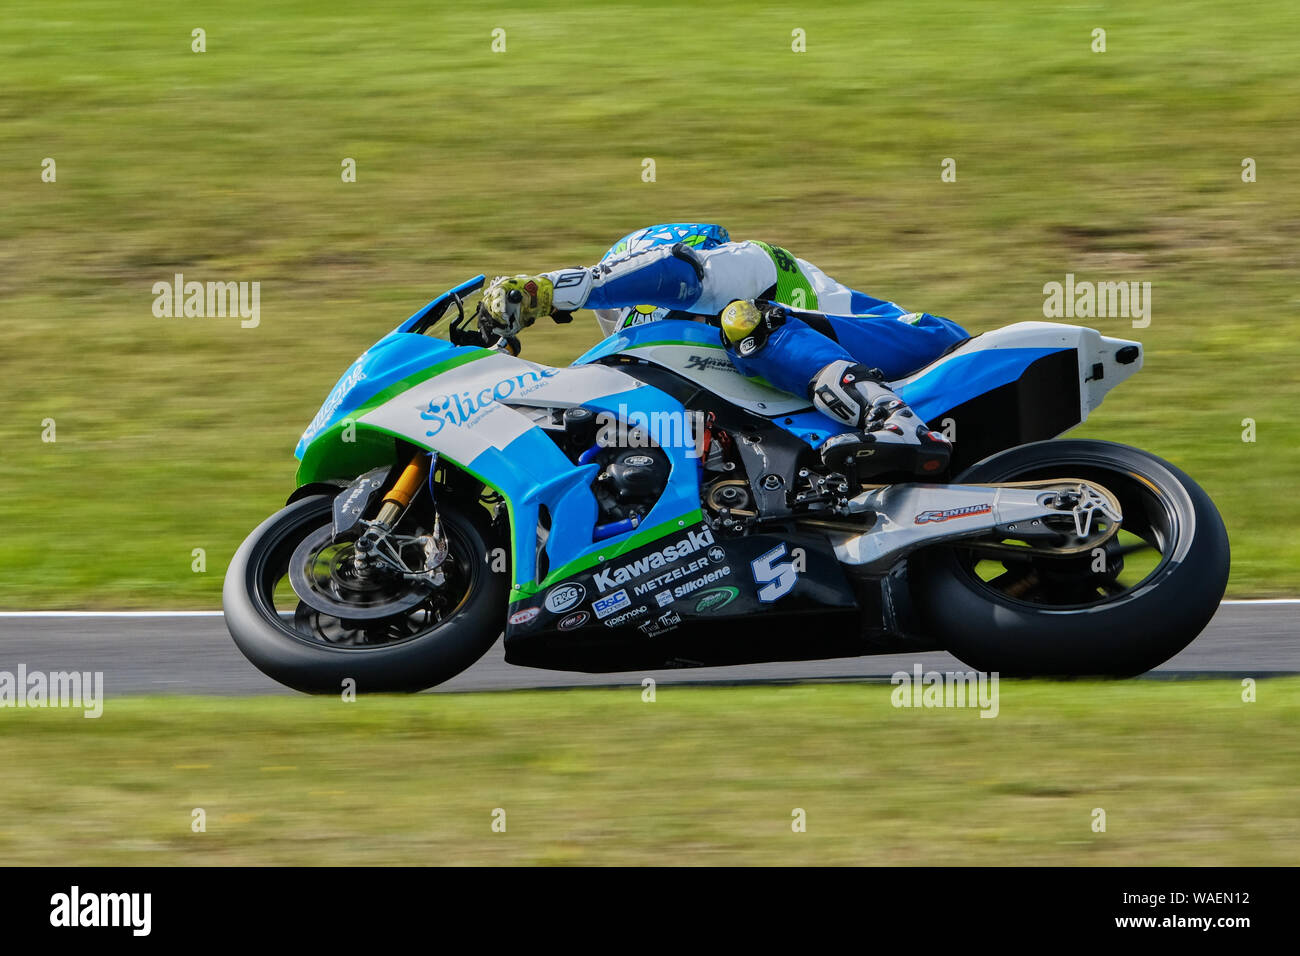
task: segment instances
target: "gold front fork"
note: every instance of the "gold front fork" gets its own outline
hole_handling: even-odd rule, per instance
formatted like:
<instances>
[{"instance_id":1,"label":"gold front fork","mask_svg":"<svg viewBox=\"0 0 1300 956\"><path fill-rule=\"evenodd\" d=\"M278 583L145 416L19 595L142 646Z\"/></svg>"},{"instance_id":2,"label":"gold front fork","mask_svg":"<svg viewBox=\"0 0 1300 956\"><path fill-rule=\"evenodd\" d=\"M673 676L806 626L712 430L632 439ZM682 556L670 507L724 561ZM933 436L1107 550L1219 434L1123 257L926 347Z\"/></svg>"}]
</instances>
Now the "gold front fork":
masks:
<instances>
[{"instance_id":1,"label":"gold front fork","mask_svg":"<svg viewBox=\"0 0 1300 956\"><path fill-rule=\"evenodd\" d=\"M377 523L386 528L391 528L409 504L427 477L430 459L426 452L417 452L405 468L395 484L385 496L376 519Z\"/></svg>"}]
</instances>

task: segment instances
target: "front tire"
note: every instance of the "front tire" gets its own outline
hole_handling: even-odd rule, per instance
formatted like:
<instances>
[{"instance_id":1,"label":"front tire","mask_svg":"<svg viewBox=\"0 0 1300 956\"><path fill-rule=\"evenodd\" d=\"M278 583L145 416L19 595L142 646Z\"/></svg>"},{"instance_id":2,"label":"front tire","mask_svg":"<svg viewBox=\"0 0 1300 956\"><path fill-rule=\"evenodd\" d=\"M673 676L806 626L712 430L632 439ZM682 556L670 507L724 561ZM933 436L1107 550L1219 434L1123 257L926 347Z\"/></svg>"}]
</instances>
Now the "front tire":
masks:
<instances>
[{"instance_id":1,"label":"front tire","mask_svg":"<svg viewBox=\"0 0 1300 956\"><path fill-rule=\"evenodd\" d=\"M1189 644L1211 620L1225 591L1230 565L1229 543L1221 517L1208 495L1180 469L1149 453L1116 443L1086 440L1061 440L1027 444L995 455L969 468L955 481L970 484L1076 478L1097 482L1117 494L1123 510L1122 531L1136 544L1111 546L1100 564L1108 573L1098 575L1096 557L1015 559L985 571L977 552L966 546L938 546L918 552L910 561L909 574L917 607L925 624L950 652L972 667L1009 676L1133 676L1159 665ZM1118 576L1127 554L1136 551L1155 552L1154 565L1137 572L1129 583Z\"/></svg>"},{"instance_id":2,"label":"front tire","mask_svg":"<svg viewBox=\"0 0 1300 956\"><path fill-rule=\"evenodd\" d=\"M249 535L230 563L224 583L223 604L228 629L242 652L259 670L283 684L308 693L340 693L351 678L358 693L419 691L450 679L478 660L500 636L508 592L506 575L489 570L486 558L492 548L486 517L475 504L440 510L452 552L459 566L460 593L442 607L415 612L377 626L368 622L365 627L333 618L327 627L301 605L286 584L287 565L299 542L332 520L332 497L314 496L298 500L270 517Z\"/></svg>"}]
</instances>

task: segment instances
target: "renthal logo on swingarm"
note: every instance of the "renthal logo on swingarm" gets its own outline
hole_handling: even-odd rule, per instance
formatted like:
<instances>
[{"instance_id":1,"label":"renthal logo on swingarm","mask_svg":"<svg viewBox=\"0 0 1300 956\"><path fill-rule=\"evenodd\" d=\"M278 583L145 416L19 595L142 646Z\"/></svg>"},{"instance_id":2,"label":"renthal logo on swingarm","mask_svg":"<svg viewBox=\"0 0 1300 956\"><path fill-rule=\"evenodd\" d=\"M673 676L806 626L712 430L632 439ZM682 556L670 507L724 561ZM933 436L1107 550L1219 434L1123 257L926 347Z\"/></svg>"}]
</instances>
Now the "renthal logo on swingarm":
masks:
<instances>
[{"instance_id":1,"label":"renthal logo on swingarm","mask_svg":"<svg viewBox=\"0 0 1300 956\"><path fill-rule=\"evenodd\" d=\"M925 511L917 515L914 520L914 524L934 523L978 515L988 514L992 512L992 505L987 503L943 510L935 510Z\"/></svg>"},{"instance_id":2,"label":"renthal logo on swingarm","mask_svg":"<svg viewBox=\"0 0 1300 956\"><path fill-rule=\"evenodd\" d=\"M618 567L597 572L593 579L599 593L603 594L613 588L621 586L714 544L714 538L710 529L705 527L698 531L689 531L686 538Z\"/></svg>"},{"instance_id":3,"label":"renthal logo on swingarm","mask_svg":"<svg viewBox=\"0 0 1300 956\"><path fill-rule=\"evenodd\" d=\"M559 373L560 369L538 368L486 385L473 394L468 389L452 395L440 395L431 400L426 411L420 413L420 418L434 423L432 429L426 433L428 437L436 436L447 424L459 427L469 424L474 417L496 403L504 401L515 395L525 395Z\"/></svg>"}]
</instances>

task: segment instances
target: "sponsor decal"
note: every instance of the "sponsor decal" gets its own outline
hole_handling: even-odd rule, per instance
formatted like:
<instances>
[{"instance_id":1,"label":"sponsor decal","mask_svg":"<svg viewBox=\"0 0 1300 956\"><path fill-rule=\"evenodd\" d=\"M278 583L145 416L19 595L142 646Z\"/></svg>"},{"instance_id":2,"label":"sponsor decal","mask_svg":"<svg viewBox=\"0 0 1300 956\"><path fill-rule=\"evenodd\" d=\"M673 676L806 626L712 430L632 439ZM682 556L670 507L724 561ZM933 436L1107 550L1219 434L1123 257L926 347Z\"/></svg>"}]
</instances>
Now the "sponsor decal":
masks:
<instances>
[{"instance_id":1,"label":"sponsor decal","mask_svg":"<svg viewBox=\"0 0 1300 956\"><path fill-rule=\"evenodd\" d=\"M553 281L553 285L555 289L567 288L580 285L586 277L586 271L566 271L554 277Z\"/></svg>"},{"instance_id":2,"label":"sponsor decal","mask_svg":"<svg viewBox=\"0 0 1300 956\"><path fill-rule=\"evenodd\" d=\"M362 381L366 378L362 365L367 355L363 354L349 370L331 392L314 418L302 435L300 441L310 442L332 417L350 392Z\"/></svg>"},{"instance_id":3,"label":"sponsor decal","mask_svg":"<svg viewBox=\"0 0 1300 956\"><path fill-rule=\"evenodd\" d=\"M655 620L645 622L639 625L639 629L647 636L653 636L670 631L681 624L681 617L677 612L669 610Z\"/></svg>"},{"instance_id":4,"label":"sponsor decal","mask_svg":"<svg viewBox=\"0 0 1300 956\"><path fill-rule=\"evenodd\" d=\"M569 630L579 628L589 620L590 614L584 610L580 610L570 614L559 621L558 626L559 630Z\"/></svg>"},{"instance_id":5,"label":"sponsor decal","mask_svg":"<svg viewBox=\"0 0 1300 956\"><path fill-rule=\"evenodd\" d=\"M731 574L730 566L725 566L706 573L695 579L676 586L673 590L674 598L682 598Z\"/></svg>"},{"instance_id":6,"label":"sponsor decal","mask_svg":"<svg viewBox=\"0 0 1300 956\"><path fill-rule=\"evenodd\" d=\"M473 420L486 410L516 395L525 395L544 384L545 380L558 375L561 369L537 368L484 386L475 393L467 390L451 395L441 395L429 401L427 410L419 413L421 418L432 423L431 429L425 433L431 438L440 433L443 428L449 426L461 427L473 424Z\"/></svg>"},{"instance_id":7,"label":"sponsor decal","mask_svg":"<svg viewBox=\"0 0 1300 956\"><path fill-rule=\"evenodd\" d=\"M992 512L992 505L987 504L973 505L943 510L935 510L925 511L917 515L914 520L914 524L934 523L978 515L988 514Z\"/></svg>"},{"instance_id":8,"label":"sponsor decal","mask_svg":"<svg viewBox=\"0 0 1300 956\"><path fill-rule=\"evenodd\" d=\"M634 591L635 595L640 596L647 594L674 581L692 574L710 565L707 557L702 556L687 563L673 567L666 571L635 586Z\"/></svg>"},{"instance_id":9,"label":"sponsor decal","mask_svg":"<svg viewBox=\"0 0 1300 956\"><path fill-rule=\"evenodd\" d=\"M689 531L685 538L617 567L604 569L594 575L594 580L598 593L602 593L644 577L652 571L656 571L714 544L714 536L709 528L703 527L698 531Z\"/></svg>"},{"instance_id":10,"label":"sponsor decal","mask_svg":"<svg viewBox=\"0 0 1300 956\"><path fill-rule=\"evenodd\" d=\"M604 597L594 600L592 604L593 611L598 619L602 619L629 606L631 601L625 588Z\"/></svg>"},{"instance_id":11,"label":"sponsor decal","mask_svg":"<svg viewBox=\"0 0 1300 956\"><path fill-rule=\"evenodd\" d=\"M521 625L529 622L536 618L540 612L540 608L536 607L532 607L516 612L509 617L509 623L512 625Z\"/></svg>"},{"instance_id":12,"label":"sponsor decal","mask_svg":"<svg viewBox=\"0 0 1300 956\"><path fill-rule=\"evenodd\" d=\"M703 592L695 604L695 612L700 613L710 613L720 610L732 602L739 594L739 589L731 586L722 586Z\"/></svg>"},{"instance_id":13,"label":"sponsor decal","mask_svg":"<svg viewBox=\"0 0 1300 956\"><path fill-rule=\"evenodd\" d=\"M648 612L648 608L645 604L623 612L614 617L604 620L604 625L608 627L617 627L642 615Z\"/></svg>"},{"instance_id":14,"label":"sponsor decal","mask_svg":"<svg viewBox=\"0 0 1300 956\"><path fill-rule=\"evenodd\" d=\"M793 561L785 561L779 560L787 555L787 546L783 543L751 562L751 568L756 586L759 585L757 595L761 603L772 603L787 595L797 583L800 567Z\"/></svg>"},{"instance_id":15,"label":"sponsor decal","mask_svg":"<svg viewBox=\"0 0 1300 956\"><path fill-rule=\"evenodd\" d=\"M644 455L628 456L623 460L625 464L637 467L641 467L654 464L655 459L649 456Z\"/></svg>"},{"instance_id":16,"label":"sponsor decal","mask_svg":"<svg viewBox=\"0 0 1300 956\"><path fill-rule=\"evenodd\" d=\"M723 548L719 546L714 546L708 550L708 557L711 562L716 563L722 563L726 556Z\"/></svg>"},{"instance_id":17,"label":"sponsor decal","mask_svg":"<svg viewBox=\"0 0 1300 956\"><path fill-rule=\"evenodd\" d=\"M581 603L586 598L586 589L579 583L566 583L552 587L545 600L545 606L548 611L558 614L564 613Z\"/></svg>"},{"instance_id":18,"label":"sponsor decal","mask_svg":"<svg viewBox=\"0 0 1300 956\"><path fill-rule=\"evenodd\" d=\"M667 590L663 590L656 594L655 597L656 602L659 607L663 607L672 602L674 598L671 592Z\"/></svg>"},{"instance_id":19,"label":"sponsor decal","mask_svg":"<svg viewBox=\"0 0 1300 956\"><path fill-rule=\"evenodd\" d=\"M687 369L704 371L713 370L729 371L738 374L738 371L730 361L724 358L716 358L692 354L687 357Z\"/></svg>"}]
</instances>

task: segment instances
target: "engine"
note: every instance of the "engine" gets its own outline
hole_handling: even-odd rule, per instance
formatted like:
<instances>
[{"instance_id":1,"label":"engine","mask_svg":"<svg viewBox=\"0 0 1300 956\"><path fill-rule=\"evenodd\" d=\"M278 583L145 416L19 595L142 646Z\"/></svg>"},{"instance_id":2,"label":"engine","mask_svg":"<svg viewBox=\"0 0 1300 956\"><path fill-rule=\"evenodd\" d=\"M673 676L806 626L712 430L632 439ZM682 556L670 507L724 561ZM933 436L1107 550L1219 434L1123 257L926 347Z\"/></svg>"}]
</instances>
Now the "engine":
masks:
<instances>
[{"instance_id":1,"label":"engine","mask_svg":"<svg viewBox=\"0 0 1300 956\"><path fill-rule=\"evenodd\" d=\"M666 487L670 471L670 463L667 454L659 447L632 448L624 447L614 447L601 450L596 460L602 467L592 486L599 506L601 523L642 517L649 512Z\"/></svg>"}]
</instances>

